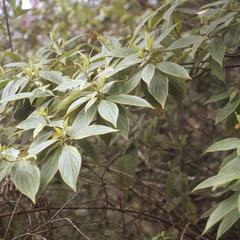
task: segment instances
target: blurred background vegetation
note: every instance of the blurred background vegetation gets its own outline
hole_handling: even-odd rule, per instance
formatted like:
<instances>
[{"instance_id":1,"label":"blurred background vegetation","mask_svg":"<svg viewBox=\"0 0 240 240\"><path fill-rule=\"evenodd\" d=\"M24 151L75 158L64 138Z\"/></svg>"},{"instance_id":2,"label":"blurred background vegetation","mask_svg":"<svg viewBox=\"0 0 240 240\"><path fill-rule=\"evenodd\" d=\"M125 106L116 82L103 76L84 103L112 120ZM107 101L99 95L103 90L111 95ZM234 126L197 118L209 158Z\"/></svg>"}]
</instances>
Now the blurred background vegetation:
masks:
<instances>
[{"instance_id":1,"label":"blurred background vegetation","mask_svg":"<svg viewBox=\"0 0 240 240\"><path fill-rule=\"evenodd\" d=\"M47 211L34 212L34 208L28 199L21 198L19 206L19 214L13 218L7 239L14 239L33 228L39 228L35 235L24 237L23 239L129 239L163 240L180 239L214 239L214 233L204 238L200 236L206 220L199 218L215 201L219 201L219 196L215 194L210 195L206 192L199 194L190 192L198 183L217 172L220 163L219 159L220 154L208 156L202 155L203 151L213 140L223 136L223 127L216 128L213 121L216 114L216 105L203 105L208 97L225 89L223 83L208 75L203 78L197 78L187 83L189 87L184 100L180 103L171 98L165 110L136 110L130 113L130 136L128 141L118 137L114 138L109 146L101 144L90 150L94 158L105 167L115 159L108 169L96 167L91 159L86 158L81 171L79 191L75 196L57 177L37 203L37 207ZM8 0L7 9L13 49L11 53L4 13L1 9L0 30L0 61L2 65L13 60L17 61L29 58L41 47L50 43L52 38L65 40L78 36L82 39L78 44L87 46L91 49L92 45L96 45L98 36L103 35L125 38L134 31L137 22L167 1L153 0L91 0L87 1L67 0L33 0L23 9L22 1ZM0 239L4 235L19 194L7 179L0 184ZM190 28L198 24L196 13L201 5L209 1L199 0L190 0L182 3L182 11L188 14L181 15L182 21L186 21ZM7 136L13 135L13 127L6 124L0 130L0 139L3 144ZM54 211L62 206L66 209L59 213L57 220L47 222ZM237 229L227 234L224 239L240 239Z\"/></svg>"}]
</instances>

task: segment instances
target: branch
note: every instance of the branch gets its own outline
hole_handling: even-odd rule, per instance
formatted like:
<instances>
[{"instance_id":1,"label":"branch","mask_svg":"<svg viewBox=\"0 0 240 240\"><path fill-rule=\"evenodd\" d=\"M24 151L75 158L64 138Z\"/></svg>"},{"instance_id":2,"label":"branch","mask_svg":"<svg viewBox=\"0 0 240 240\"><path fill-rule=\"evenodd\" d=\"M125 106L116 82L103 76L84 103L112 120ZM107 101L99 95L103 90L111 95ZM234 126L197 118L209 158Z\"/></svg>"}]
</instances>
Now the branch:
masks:
<instances>
[{"instance_id":1,"label":"branch","mask_svg":"<svg viewBox=\"0 0 240 240\"><path fill-rule=\"evenodd\" d=\"M13 52L13 48L11 35L10 28L9 24L8 17L7 9L5 0L3 0L3 10L5 17L6 25L8 34L9 44L12 52Z\"/></svg>"},{"instance_id":2,"label":"branch","mask_svg":"<svg viewBox=\"0 0 240 240\"><path fill-rule=\"evenodd\" d=\"M18 207L19 202L22 196L22 194L20 194L15 205L12 213L11 214L10 220L8 224L5 232L3 240L4 239L6 239L8 233L12 222L13 220L13 218L15 214Z\"/></svg>"}]
</instances>

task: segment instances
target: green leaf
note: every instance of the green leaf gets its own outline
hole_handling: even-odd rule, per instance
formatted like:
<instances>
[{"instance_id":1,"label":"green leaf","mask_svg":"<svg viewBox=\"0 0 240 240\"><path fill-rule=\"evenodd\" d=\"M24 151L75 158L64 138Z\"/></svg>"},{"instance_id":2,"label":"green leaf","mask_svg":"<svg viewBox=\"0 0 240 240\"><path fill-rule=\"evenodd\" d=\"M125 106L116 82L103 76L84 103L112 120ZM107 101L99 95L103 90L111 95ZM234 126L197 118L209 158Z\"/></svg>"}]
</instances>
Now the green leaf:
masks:
<instances>
[{"instance_id":1,"label":"green leaf","mask_svg":"<svg viewBox=\"0 0 240 240\"><path fill-rule=\"evenodd\" d=\"M31 129L35 129L36 128L40 125L46 125L47 123L44 117L39 115L31 114L33 115L31 115L23 121L19 123L17 127L21 129L27 130Z\"/></svg>"},{"instance_id":2,"label":"green leaf","mask_svg":"<svg viewBox=\"0 0 240 240\"><path fill-rule=\"evenodd\" d=\"M44 156L44 161L42 165L40 170L41 176L40 187L39 192L41 193L45 190L47 186L53 178L57 172L58 170L58 163L61 153L62 149L59 147L55 149L54 149L50 154L45 157Z\"/></svg>"},{"instance_id":3,"label":"green leaf","mask_svg":"<svg viewBox=\"0 0 240 240\"><path fill-rule=\"evenodd\" d=\"M161 62L156 65L158 69L162 72L171 76L173 76L186 79L191 79L186 69L183 67L175 63L169 62Z\"/></svg>"},{"instance_id":4,"label":"green leaf","mask_svg":"<svg viewBox=\"0 0 240 240\"><path fill-rule=\"evenodd\" d=\"M10 147L10 148L5 149L1 151L1 160L4 159L6 159L8 161L13 162L17 160L20 153L20 151L14 148Z\"/></svg>"},{"instance_id":5,"label":"green leaf","mask_svg":"<svg viewBox=\"0 0 240 240\"><path fill-rule=\"evenodd\" d=\"M67 90L80 89L82 90L83 89L89 86L89 83L87 84L85 79L83 77L81 80L81 78L77 80L73 80L69 79L66 77L65 76L64 82L63 82L55 88L54 87L54 91L66 92Z\"/></svg>"},{"instance_id":6,"label":"green leaf","mask_svg":"<svg viewBox=\"0 0 240 240\"><path fill-rule=\"evenodd\" d=\"M0 182L6 177L10 174L10 169L11 171L12 164L6 161L2 161L4 160L0 161Z\"/></svg>"},{"instance_id":7,"label":"green leaf","mask_svg":"<svg viewBox=\"0 0 240 240\"><path fill-rule=\"evenodd\" d=\"M226 138L228 139L224 139L217 142L210 146L205 152L206 153L208 152L223 151L229 150L236 149L240 146L240 139L238 138Z\"/></svg>"},{"instance_id":8,"label":"green leaf","mask_svg":"<svg viewBox=\"0 0 240 240\"><path fill-rule=\"evenodd\" d=\"M154 42L155 47L159 47L157 45L161 43L173 30L179 23L179 22L167 28L162 32L161 33L160 35Z\"/></svg>"},{"instance_id":9,"label":"green leaf","mask_svg":"<svg viewBox=\"0 0 240 240\"><path fill-rule=\"evenodd\" d=\"M29 146L28 153L31 155L36 155L50 146L58 141L58 139L52 139L41 142L37 139Z\"/></svg>"},{"instance_id":10,"label":"green leaf","mask_svg":"<svg viewBox=\"0 0 240 240\"><path fill-rule=\"evenodd\" d=\"M212 74L222 81L225 82L225 69L217 62L211 57L209 59L209 64L211 71Z\"/></svg>"},{"instance_id":11,"label":"green leaf","mask_svg":"<svg viewBox=\"0 0 240 240\"><path fill-rule=\"evenodd\" d=\"M55 98L61 101L58 101L54 107L56 112L64 111L65 112L66 110L72 102L79 98L79 96L81 93L81 91L79 90L72 90L68 95L63 98Z\"/></svg>"},{"instance_id":12,"label":"green leaf","mask_svg":"<svg viewBox=\"0 0 240 240\"><path fill-rule=\"evenodd\" d=\"M11 80L12 79L3 79L5 80L0 80L0 89L2 90Z\"/></svg>"},{"instance_id":13,"label":"green leaf","mask_svg":"<svg viewBox=\"0 0 240 240\"><path fill-rule=\"evenodd\" d=\"M170 78L169 79L169 94L170 94L179 102L183 100L186 95L186 82L183 80L178 78L174 78L172 77Z\"/></svg>"},{"instance_id":14,"label":"green leaf","mask_svg":"<svg viewBox=\"0 0 240 240\"><path fill-rule=\"evenodd\" d=\"M124 58L130 55L137 53L137 49L135 48L125 47L123 48L118 48L114 49L107 53L108 56L123 58Z\"/></svg>"},{"instance_id":15,"label":"green leaf","mask_svg":"<svg viewBox=\"0 0 240 240\"><path fill-rule=\"evenodd\" d=\"M218 239L234 225L234 223L235 223L239 220L240 216L238 209L237 208L233 210L224 216L224 217L219 226L217 234L217 239Z\"/></svg>"},{"instance_id":16,"label":"green leaf","mask_svg":"<svg viewBox=\"0 0 240 240\"><path fill-rule=\"evenodd\" d=\"M61 72L57 71L46 71L42 70L39 72L39 76L49 81L58 85L64 82L64 79Z\"/></svg>"},{"instance_id":17,"label":"green leaf","mask_svg":"<svg viewBox=\"0 0 240 240\"><path fill-rule=\"evenodd\" d=\"M232 160L234 160L237 156L237 155L236 151L235 151L231 153L224 158L220 166L220 170L221 169Z\"/></svg>"},{"instance_id":18,"label":"green leaf","mask_svg":"<svg viewBox=\"0 0 240 240\"><path fill-rule=\"evenodd\" d=\"M240 158L238 157L234 157L236 158L230 159L236 154L234 151L233 153L228 156L228 157L224 159L225 163L222 167L219 173L225 173L227 172L231 173L235 173L234 172L238 174L240 173ZM227 162L225 161L230 160Z\"/></svg>"},{"instance_id":19,"label":"green leaf","mask_svg":"<svg viewBox=\"0 0 240 240\"><path fill-rule=\"evenodd\" d=\"M79 107L90 99L90 97L82 97L78 99L71 104L68 109L66 115L67 115L73 111L79 108Z\"/></svg>"},{"instance_id":20,"label":"green leaf","mask_svg":"<svg viewBox=\"0 0 240 240\"><path fill-rule=\"evenodd\" d=\"M107 82L102 88L101 92L104 94L106 94L110 92L114 87L115 85L119 83L119 81L110 81L112 82Z\"/></svg>"},{"instance_id":21,"label":"green leaf","mask_svg":"<svg viewBox=\"0 0 240 240\"><path fill-rule=\"evenodd\" d=\"M227 98L231 95L231 92L229 91L225 92L224 92L220 94L215 95L209 98L205 103L206 104L211 103L215 103L215 102L223 100Z\"/></svg>"},{"instance_id":22,"label":"green leaf","mask_svg":"<svg viewBox=\"0 0 240 240\"><path fill-rule=\"evenodd\" d=\"M98 106L98 111L102 118L106 120L114 125L115 128L117 124L118 115L119 113L119 110L116 104L110 101L104 99L102 100L101 100Z\"/></svg>"},{"instance_id":23,"label":"green leaf","mask_svg":"<svg viewBox=\"0 0 240 240\"><path fill-rule=\"evenodd\" d=\"M105 68L105 70L98 74L99 77L103 76L107 78L109 78L114 75L120 72L120 71L127 70L125 69L129 68L134 65L138 64L142 62L142 58L141 60L137 54L135 55L131 55L121 60L116 66L112 67Z\"/></svg>"},{"instance_id":24,"label":"green leaf","mask_svg":"<svg viewBox=\"0 0 240 240\"><path fill-rule=\"evenodd\" d=\"M69 134L72 139L79 139L88 138L86 137L101 135L113 132L115 132L118 130L102 125L91 125L87 126L78 130L77 129L73 131L70 130Z\"/></svg>"},{"instance_id":25,"label":"green leaf","mask_svg":"<svg viewBox=\"0 0 240 240\"><path fill-rule=\"evenodd\" d=\"M202 6L201 8L204 9L217 6L222 5L224 5L226 3L225 0L216 0L218 1L211 2Z\"/></svg>"},{"instance_id":26,"label":"green leaf","mask_svg":"<svg viewBox=\"0 0 240 240\"><path fill-rule=\"evenodd\" d=\"M173 15L174 11L179 3L179 1L172 1L174 2L170 2L168 10L165 10L163 15L163 19L166 20L167 23L169 23Z\"/></svg>"},{"instance_id":27,"label":"green leaf","mask_svg":"<svg viewBox=\"0 0 240 240\"><path fill-rule=\"evenodd\" d=\"M3 66L6 67L10 67L8 68L14 67L21 68L25 68L29 67L29 64L24 62L12 62L14 63L10 63Z\"/></svg>"},{"instance_id":28,"label":"green leaf","mask_svg":"<svg viewBox=\"0 0 240 240\"><path fill-rule=\"evenodd\" d=\"M125 83L121 83L120 90L121 93L126 94L127 94L133 91L137 86L141 80L141 71L136 72L132 77L131 76L129 80L125 81L123 82Z\"/></svg>"},{"instance_id":29,"label":"green leaf","mask_svg":"<svg viewBox=\"0 0 240 240\"><path fill-rule=\"evenodd\" d=\"M87 111L86 113L84 109L83 110L79 112L72 125L72 130L74 131L87 126L92 122L96 114L97 110L97 108L95 104L94 103Z\"/></svg>"},{"instance_id":30,"label":"green leaf","mask_svg":"<svg viewBox=\"0 0 240 240\"><path fill-rule=\"evenodd\" d=\"M40 172L38 166L28 161L17 161L13 166L11 170L11 179L18 190L22 193L28 197L35 203L35 198L39 188L40 182Z\"/></svg>"},{"instance_id":31,"label":"green leaf","mask_svg":"<svg viewBox=\"0 0 240 240\"><path fill-rule=\"evenodd\" d=\"M240 178L240 171L236 171L238 172L232 172L222 173L222 174L220 173L217 175L209 178L199 184L193 191L194 191L206 188L219 186L234 180Z\"/></svg>"},{"instance_id":32,"label":"green leaf","mask_svg":"<svg viewBox=\"0 0 240 240\"><path fill-rule=\"evenodd\" d=\"M84 108L85 110L86 113L90 107L91 108L97 101L97 98L95 97L94 97L90 99L87 103Z\"/></svg>"},{"instance_id":33,"label":"green leaf","mask_svg":"<svg viewBox=\"0 0 240 240\"><path fill-rule=\"evenodd\" d=\"M0 113L3 109L4 111L5 106L7 105L9 101L12 101L12 97L13 99L15 95L16 96L17 91L19 91L22 87L26 86L26 85L28 81L26 77L22 77L8 82L6 86L4 88L1 94L1 103L2 103L0 107Z\"/></svg>"},{"instance_id":34,"label":"green leaf","mask_svg":"<svg viewBox=\"0 0 240 240\"><path fill-rule=\"evenodd\" d=\"M155 10L152 14L149 15L149 14L147 11L144 15L142 19L139 24L138 24L134 30L132 39L131 39L130 43L132 44L138 34L145 24L151 19L159 13L157 12L159 12L166 6L165 4L163 5L159 8Z\"/></svg>"},{"instance_id":35,"label":"green leaf","mask_svg":"<svg viewBox=\"0 0 240 240\"><path fill-rule=\"evenodd\" d=\"M28 81L27 78L23 77L15 80L10 81L3 90L1 96L2 94L2 100L8 97L16 94L19 90L21 87L26 85Z\"/></svg>"},{"instance_id":36,"label":"green leaf","mask_svg":"<svg viewBox=\"0 0 240 240\"><path fill-rule=\"evenodd\" d=\"M117 129L119 129L122 136L126 139L128 139L129 129L129 121L128 116L124 107L122 106L120 106L119 109L119 116L117 122Z\"/></svg>"},{"instance_id":37,"label":"green leaf","mask_svg":"<svg viewBox=\"0 0 240 240\"><path fill-rule=\"evenodd\" d=\"M203 42L204 41L207 39L204 37L200 37L200 38L196 40L196 41L193 45L191 49L190 57L191 56L193 59L197 51Z\"/></svg>"},{"instance_id":38,"label":"green leaf","mask_svg":"<svg viewBox=\"0 0 240 240\"><path fill-rule=\"evenodd\" d=\"M153 78L155 71L155 66L152 64L147 64L144 68L141 74L142 79L149 85L151 81L152 77Z\"/></svg>"},{"instance_id":39,"label":"green leaf","mask_svg":"<svg viewBox=\"0 0 240 240\"><path fill-rule=\"evenodd\" d=\"M58 168L61 175L65 183L75 191L76 191L77 180L81 166L81 156L78 150L74 147L69 145L65 145L62 150L58 163Z\"/></svg>"},{"instance_id":40,"label":"green leaf","mask_svg":"<svg viewBox=\"0 0 240 240\"><path fill-rule=\"evenodd\" d=\"M212 38L209 45L209 49L211 57L218 63L222 66L223 65L223 61L225 52L225 47L223 39L217 38Z\"/></svg>"},{"instance_id":41,"label":"green leaf","mask_svg":"<svg viewBox=\"0 0 240 240\"><path fill-rule=\"evenodd\" d=\"M161 104L162 108L164 108L167 99L168 93L168 79L166 76L162 75L160 71L157 70L154 75L151 81L149 86L149 90L153 97Z\"/></svg>"},{"instance_id":42,"label":"green leaf","mask_svg":"<svg viewBox=\"0 0 240 240\"><path fill-rule=\"evenodd\" d=\"M9 51L6 51L3 53L4 55L5 56L16 62L22 61L21 60L21 56L13 52ZM10 0L9 2L11 2Z\"/></svg>"},{"instance_id":43,"label":"green leaf","mask_svg":"<svg viewBox=\"0 0 240 240\"><path fill-rule=\"evenodd\" d=\"M30 98L33 94L30 92L23 92L25 93L21 93L14 95L12 95L1 100L0 99L0 103L7 104L8 102L15 101L27 98Z\"/></svg>"},{"instance_id":44,"label":"green leaf","mask_svg":"<svg viewBox=\"0 0 240 240\"><path fill-rule=\"evenodd\" d=\"M216 117L215 122L217 124L222 121L224 120L235 111L238 106L239 106L240 102L240 98L238 97L237 97L232 101L227 103L226 106L219 111Z\"/></svg>"},{"instance_id":45,"label":"green leaf","mask_svg":"<svg viewBox=\"0 0 240 240\"><path fill-rule=\"evenodd\" d=\"M173 50L184 48L190 47L190 46L195 44L198 41L202 39L202 36L197 36L191 35L193 36L184 37L186 38L179 39L171 44L166 50L168 51Z\"/></svg>"},{"instance_id":46,"label":"green leaf","mask_svg":"<svg viewBox=\"0 0 240 240\"><path fill-rule=\"evenodd\" d=\"M118 95L108 96L107 99L114 102L121 104L136 106L143 107L153 108L147 101L139 97L134 96L130 95L120 94Z\"/></svg>"},{"instance_id":47,"label":"green leaf","mask_svg":"<svg viewBox=\"0 0 240 240\"><path fill-rule=\"evenodd\" d=\"M238 193L236 193L227 199L221 202L217 207L212 213L209 218L206 225L204 232L205 233L214 225L218 222L225 216L237 207L238 195Z\"/></svg>"}]
</instances>

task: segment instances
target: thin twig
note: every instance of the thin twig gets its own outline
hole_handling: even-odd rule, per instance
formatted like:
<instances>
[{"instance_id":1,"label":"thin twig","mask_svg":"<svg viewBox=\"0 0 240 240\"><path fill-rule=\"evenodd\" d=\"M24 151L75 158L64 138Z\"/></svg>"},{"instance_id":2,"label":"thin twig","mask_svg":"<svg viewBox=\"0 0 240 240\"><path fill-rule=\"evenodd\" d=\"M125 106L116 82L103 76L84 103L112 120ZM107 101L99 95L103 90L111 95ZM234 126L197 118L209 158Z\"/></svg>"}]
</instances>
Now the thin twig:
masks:
<instances>
[{"instance_id":1,"label":"thin twig","mask_svg":"<svg viewBox=\"0 0 240 240\"><path fill-rule=\"evenodd\" d=\"M22 194L20 194L15 205L12 213L8 224L5 232L3 240L4 239L5 240L9 231L13 218L15 214L20 200L22 196Z\"/></svg>"},{"instance_id":2,"label":"thin twig","mask_svg":"<svg viewBox=\"0 0 240 240\"><path fill-rule=\"evenodd\" d=\"M122 222L123 232L123 240L126 240L127 239L126 226L124 214L124 211L123 211L121 198L119 198L119 204L121 211Z\"/></svg>"},{"instance_id":3,"label":"thin twig","mask_svg":"<svg viewBox=\"0 0 240 240\"><path fill-rule=\"evenodd\" d=\"M32 230L33 231L31 232L36 231L47 225L52 222L53 219L67 206L75 197L79 195L80 192L75 193L66 203L64 203L62 207L58 209L56 213L54 214L53 215L50 219L40 226Z\"/></svg>"},{"instance_id":4,"label":"thin twig","mask_svg":"<svg viewBox=\"0 0 240 240\"><path fill-rule=\"evenodd\" d=\"M34 209L23 211L16 212L15 215L20 215L30 213L46 211L53 210L58 211L52 216L54 217L60 212L63 210L75 210L80 209L93 210L104 210L106 206L86 207L80 207L76 206L66 207L67 204L65 204L65 207L57 208L58 207L42 208ZM159 221L169 226L172 226L172 223L171 223L167 220L158 216L157 216L143 212L140 212L136 210L132 209L124 209L113 207L108 207L108 210L111 211L124 212L122 213L128 214L139 215L139 214L143 217L150 218L148 219ZM206 240L214 239L210 237L205 237L201 235L190 229L187 229L187 231L185 235L192 239L197 239L191 235L197 236L199 239ZM52 218L44 224L39 227L32 230L32 231L36 231L38 230L53 220ZM1 213L0 218L5 217L11 215L6 213L7 214L2 214ZM183 230L178 226L176 226L179 231Z\"/></svg>"},{"instance_id":5,"label":"thin twig","mask_svg":"<svg viewBox=\"0 0 240 240\"><path fill-rule=\"evenodd\" d=\"M187 223L183 230L182 234L181 235L180 240L184 240L184 236L186 232L188 227L189 227L190 223Z\"/></svg>"},{"instance_id":6,"label":"thin twig","mask_svg":"<svg viewBox=\"0 0 240 240\"><path fill-rule=\"evenodd\" d=\"M6 25L8 34L9 44L12 52L13 52L13 48L11 35L10 28L9 24L8 17L7 9L5 0L3 0L3 9L5 17Z\"/></svg>"}]
</instances>

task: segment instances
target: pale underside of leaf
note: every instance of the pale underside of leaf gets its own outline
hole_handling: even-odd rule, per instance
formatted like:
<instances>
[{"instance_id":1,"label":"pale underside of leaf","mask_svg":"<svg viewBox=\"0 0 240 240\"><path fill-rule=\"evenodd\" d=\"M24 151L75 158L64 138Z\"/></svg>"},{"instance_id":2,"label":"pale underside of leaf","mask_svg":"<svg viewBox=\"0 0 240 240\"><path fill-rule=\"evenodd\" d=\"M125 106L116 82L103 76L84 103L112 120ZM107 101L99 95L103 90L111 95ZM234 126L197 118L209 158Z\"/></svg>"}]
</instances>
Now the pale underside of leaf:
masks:
<instances>
[{"instance_id":1,"label":"pale underside of leaf","mask_svg":"<svg viewBox=\"0 0 240 240\"><path fill-rule=\"evenodd\" d=\"M238 138L226 138L228 139L224 139L217 142L210 146L205 152L211 152L220 151L224 151L233 149L237 149L240 145L240 139Z\"/></svg>"},{"instance_id":2,"label":"pale underside of leaf","mask_svg":"<svg viewBox=\"0 0 240 240\"><path fill-rule=\"evenodd\" d=\"M78 150L74 147L69 145L65 145L62 150L58 163L58 168L61 175L65 183L75 191L76 191L77 180L81 166L81 156Z\"/></svg>"},{"instance_id":3,"label":"pale underside of leaf","mask_svg":"<svg viewBox=\"0 0 240 240\"><path fill-rule=\"evenodd\" d=\"M11 170L11 179L16 187L18 188L18 190L28 197L35 203L35 198L39 188L40 182L40 172L37 166L34 164L27 161L20 161L16 163L15 163Z\"/></svg>"},{"instance_id":4,"label":"pale underside of leaf","mask_svg":"<svg viewBox=\"0 0 240 240\"><path fill-rule=\"evenodd\" d=\"M102 118L113 124L114 127L116 127L117 123L118 116L119 112L119 110L116 104L113 102L104 99L102 100L101 100L98 106L98 111Z\"/></svg>"}]
</instances>

